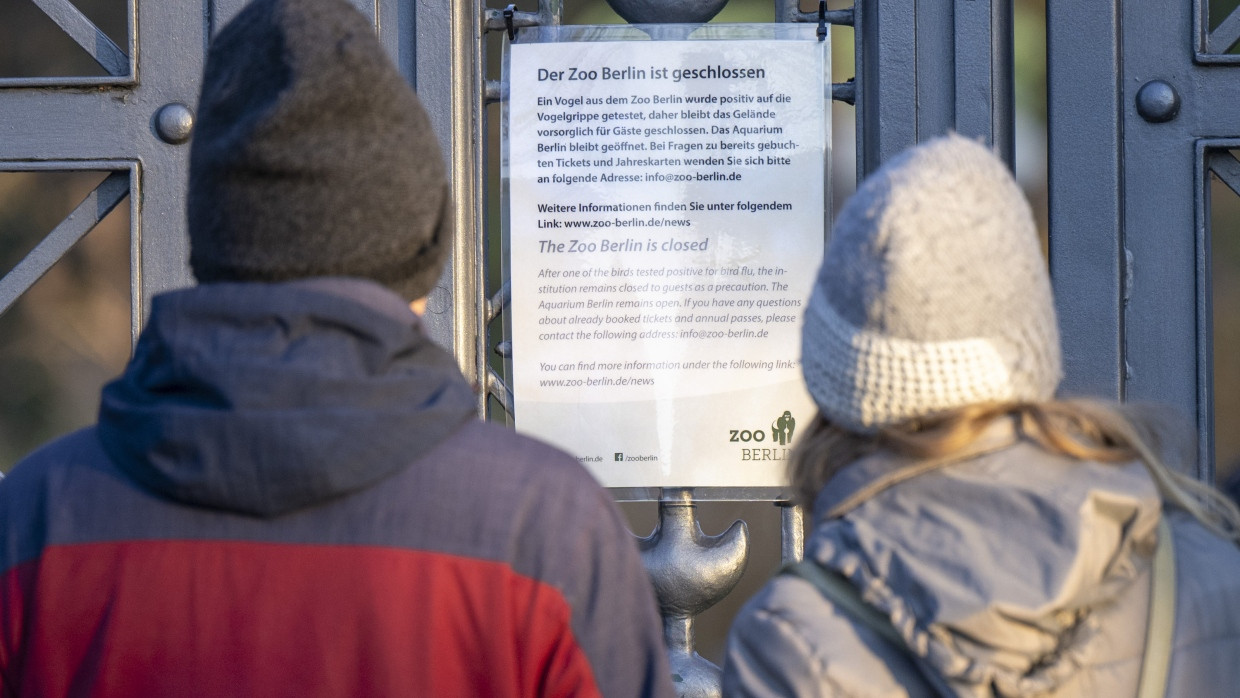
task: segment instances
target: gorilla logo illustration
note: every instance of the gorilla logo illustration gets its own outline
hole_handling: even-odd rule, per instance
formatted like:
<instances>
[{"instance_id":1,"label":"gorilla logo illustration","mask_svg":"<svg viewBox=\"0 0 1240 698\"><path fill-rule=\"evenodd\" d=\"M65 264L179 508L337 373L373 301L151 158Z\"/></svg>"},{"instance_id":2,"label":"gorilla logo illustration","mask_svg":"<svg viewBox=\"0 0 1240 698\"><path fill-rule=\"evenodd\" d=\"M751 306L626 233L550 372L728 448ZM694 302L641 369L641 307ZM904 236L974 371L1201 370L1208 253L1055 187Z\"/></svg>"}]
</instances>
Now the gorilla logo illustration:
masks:
<instances>
[{"instance_id":1,"label":"gorilla logo illustration","mask_svg":"<svg viewBox=\"0 0 1240 698\"><path fill-rule=\"evenodd\" d=\"M791 441L793 437L795 428L795 421L790 411L786 411L778 419L772 422L772 441L781 445L788 445Z\"/></svg>"}]
</instances>

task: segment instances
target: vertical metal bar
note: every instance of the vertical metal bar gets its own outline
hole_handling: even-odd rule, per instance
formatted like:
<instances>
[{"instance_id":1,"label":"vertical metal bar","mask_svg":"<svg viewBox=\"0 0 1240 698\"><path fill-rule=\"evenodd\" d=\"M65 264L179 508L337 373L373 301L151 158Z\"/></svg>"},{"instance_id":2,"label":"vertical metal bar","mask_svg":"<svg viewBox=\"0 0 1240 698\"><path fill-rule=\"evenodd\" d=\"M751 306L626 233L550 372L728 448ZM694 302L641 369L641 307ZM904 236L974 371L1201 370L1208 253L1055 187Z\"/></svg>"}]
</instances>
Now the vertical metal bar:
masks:
<instances>
[{"instance_id":1,"label":"vertical metal bar","mask_svg":"<svg viewBox=\"0 0 1240 698\"><path fill-rule=\"evenodd\" d=\"M874 31L869 26L878 19L871 2L856 2L855 6L854 27L854 73L855 181L858 186L871 171L870 163L877 159L870 149L871 139L870 135L871 123L877 128L877 121L868 84L876 75L870 64L871 58L877 59L877 55L869 50L870 42L876 40ZM873 97L877 100L877 94L875 90Z\"/></svg>"},{"instance_id":2,"label":"vertical metal bar","mask_svg":"<svg viewBox=\"0 0 1240 698\"><path fill-rule=\"evenodd\" d=\"M888 158L917 141L917 123L916 9L913 0L869 0L857 4L856 23L856 42L858 49L857 73L858 181L876 169Z\"/></svg>"},{"instance_id":3,"label":"vertical metal bar","mask_svg":"<svg viewBox=\"0 0 1240 698\"><path fill-rule=\"evenodd\" d=\"M784 564L800 561L804 555L804 511L803 507L786 502L779 502L781 516L781 559Z\"/></svg>"},{"instance_id":4,"label":"vertical metal bar","mask_svg":"<svg viewBox=\"0 0 1240 698\"><path fill-rule=\"evenodd\" d=\"M775 22L780 23L796 22L796 17L799 13L799 4L798 0L775 0Z\"/></svg>"},{"instance_id":5,"label":"vertical metal bar","mask_svg":"<svg viewBox=\"0 0 1240 698\"><path fill-rule=\"evenodd\" d=\"M1234 91L1231 102L1210 83L1225 76L1214 70L1208 77L1193 64L1191 51L1193 20L1190 3L1168 3L1156 13L1133 11L1126 7L1119 28L1120 62L1118 67L1121 175L1123 220L1121 232L1125 256L1122 332L1124 367L1124 397L1129 400L1154 401L1173 407L1207 434L1212 428L1198 399L1200 374L1208 368L1198 365L1199 343L1210 341L1199 325L1196 274L1200 253L1192 223L1197 203L1195 141L1198 135L1234 132ZM1179 110L1159 119L1147 92L1143 98L1140 88L1158 76L1171 94L1183 94ZM1224 116L1220 131L1207 127L1202 116L1212 111ZM1201 460L1199 473L1207 476L1212 464ZM1234 74L1223 80L1234 84Z\"/></svg>"},{"instance_id":6,"label":"vertical metal bar","mask_svg":"<svg viewBox=\"0 0 1240 698\"><path fill-rule=\"evenodd\" d=\"M189 240L185 215L189 143L174 144L150 138L149 119L169 103L196 104L206 56L204 45L196 40L181 45L174 37L205 35L207 19L202 12L187 13L182 5L161 0L138 0L134 9L142 21L133 24L141 27L141 49L135 53L141 84L130 97L129 117L131 125L129 148L139 162L132 177L137 201L137 222L131 231L141 250L132 262L139 265L133 288L133 307L143 323L152 298L159 293L192 285L194 279L189 267Z\"/></svg>"},{"instance_id":7,"label":"vertical metal bar","mask_svg":"<svg viewBox=\"0 0 1240 698\"><path fill-rule=\"evenodd\" d=\"M401 73L412 85L416 83L416 51L415 40L416 14L417 6L413 3L402 0L370 0L373 6L376 28L381 43L391 57Z\"/></svg>"},{"instance_id":8,"label":"vertical metal bar","mask_svg":"<svg viewBox=\"0 0 1240 698\"><path fill-rule=\"evenodd\" d=\"M130 172L130 195L129 199L130 213L130 314L131 349L135 347L145 321L148 301L143 289L143 270L142 257L144 228L141 203L143 199L142 172L140 163L135 163Z\"/></svg>"},{"instance_id":9,"label":"vertical metal bar","mask_svg":"<svg viewBox=\"0 0 1240 698\"><path fill-rule=\"evenodd\" d=\"M992 129L993 95L990 42L991 30L991 3L987 0L954 0L952 10L954 17L953 25L955 46L954 65L956 92L953 99L954 105L956 130L962 135L970 137L983 137L989 145ZM986 48L984 53L978 54L977 49Z\"/></svg>"},{"instance_id":10,"label":"vertical metal bar","mask_svg":"<svg viewBox=\"0 0 1240 698\"><path fill-rule=\"evenodd\" d=\"M1047 14L1050 267L1056 297L1064 359L1064 393L1123 398L1122 304L1123 234L1124 214L1121 171L1120 86L1118 0L1100 0L1084 3L1073 0L1047 0Z\"/></svg>"},{"instance_id":11,"label":"vertical metal bar","mask_svg":"<svg viewBox=\"0 0 1240 698\"><path fill-rule=\"evenodd\" d=\"M482 296L483 247L480 145L483 141L480 112L483 108L480 5L476 0L451 0L450 42L451 122L450 147L450 175L453 199L452 300L452 347L459 365L467 379L480 386L486 386L484 301ZM486 415L487 390L478 390L478 414Z\"/></svg>"},{"instance_id":12,"label":"vertical metal bar","mask_svg":"<svg viewBox=\"0 0 1240 698\"><path fill-rule=\"evenodd\" d=\"M1176 124L1146 124L1131 106L1123 127L1122 174L1124 223L1120 233L1124 250L1124 264L1121 308L1124 367L1124 396L1126 400L1155 402L1172 407L1201 432L1209 433L1212 428L1198 399L1199 376L1207 367L1198 365L1198 343L1210 341L1199 325L1196 273L1199 253L1192 221L1195 215L1197 192L1193 187L1196 161L1191 131ZM1207 474L1212 465L1199 459L1199 474ZM1143 46L1146 52L1157 47Z\"/></svg>"},{"instance_id":13,"label":"vertical metal bar","mask_svg":"<svg viewBox=\"0 0 1240 698\"><path fill-rule=\"evenodd\" d=\"M875 0L858 4L855 17L858 48L857 93L859 178L866 176L893 155L914 144L954 130L985 140L1011 165L1014 149L1014 94L1012 64L1012 0Z\"/></svg>"},{"instance_id":14,"label":"vertical metal bar","mask_svg":"<svg viewBox=\"0 0 1240 698\"><path fill-rule=\"evenodd\" d=\"M1014 157L1013 0L954 0L954 93L955 130L963 135L983 138L1010 167Z\"/></svg>"},{"instance_id":15,"label":"vertical metal bar","mask_svg":"<svg viewBox=\"0 0 1240 698\"><path fill-rule=\"evenodd\" d=\"M1209 51L1210 38L1209 23L1209 0L1193 0L1194 14L1194 31L1193 36L1195 53L1203 53Z\"/></svg>"},{"instance_id":16,"label":"vertical metal bar","mask_svg":"<svg viewBox=\"0 0 1240 698\"><path fill-rule=\"evenodd\" d=\"M1197 390L1199 418L1198 439L1197 478L1212 484L1215 479L1214 355L1212 255L1212 199L1210 174L1212 154L1199 140L1195 147L1194 190L1197 194L1195 205L1195 225L1197 252L1196 285L1197 314L1200 338L1196 360L1199 368ZM1229 153L1225 157L1234 164L1235 160Z\"/></svg>"},{"instance_id":17,"label":"vertical metal bar","mask_svg":"<svg viewBox=\"0 0 1240 698\"><path fill-rule=\"evenodd\" d=\"M971 97L974 86L968 83L960 84L960 59L964 58L962 48L967 45L980 55L968 56L969 60L982 66L981 72L987 79L982 87L989 92L988 75L985 70L988 65L988 32L979 32L979 36L961 35L955 4L963 0L916 0L912 7L915 30L915 112L907 117L912 119L916 126L916 143L955 129L959 130L958 98ZM977 135L987 136L987 129L979 128ZM984 98L984 103L990 102L988 93Z\"/></svg>"},{"instance_id":18,"label":"vertical metal bar","mask_svg":"<svg viewBox=\"0 0 1240 698\"><path fill-rule=\"evenodd\" d=\"M992 145L999 156L1014 170L1015 159L1015 39L1014 0L991 0L991 35L992 134Z\"/></svg>"},{"instance_id":19,"label":"vertical metal bar","mask_svg":"<svg viewBox=\"0 0 1240 698\"><path fill-rule=\"evenodd\" d=\"M468 26L454 20L457 10L454 3L446 2L417 3L413 29L414 85L423 106L427 111L442 153L447 158L450 180L454 175L452 170L453 136L455 130L453 93L455 73L454 32L467 30ZM427 309L421 320L428 335L444 348L454 350L456 336L455 317L455 242L436 289L431 292ZM458 222L453 227L454 240L461 234ZM453 198L459 193L458 183L452 180ZM411 4L403 1L402 6Z\"/></svg>"}]
</instances>

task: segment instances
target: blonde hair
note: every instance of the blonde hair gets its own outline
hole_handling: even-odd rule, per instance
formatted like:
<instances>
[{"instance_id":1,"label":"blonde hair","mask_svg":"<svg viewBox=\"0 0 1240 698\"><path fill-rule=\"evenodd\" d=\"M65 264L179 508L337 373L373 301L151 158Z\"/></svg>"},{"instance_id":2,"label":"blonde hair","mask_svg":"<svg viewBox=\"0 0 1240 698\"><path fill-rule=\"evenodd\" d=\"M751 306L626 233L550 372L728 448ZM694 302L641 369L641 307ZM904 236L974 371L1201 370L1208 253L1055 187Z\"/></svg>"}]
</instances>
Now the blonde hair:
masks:
<instances>
[{"instance_id":1,"label":"blonde hair","mask_svg":"<svg viewBox=\"0 0 1240 698\"><path fill-rule=\"evenodd\" d=\"M972 444L994 420L1007 417L1013 420L1019 435L1049 452L1081 460L1109 463L1123 463L1139 460L1146 466L1165 503L1188 512L1210 530L1224 538L1240 543L1240 508L1218 490L1168 466L1159 453L1177 444L1170 421L1150 408L1080 400L1033 403L992 403L973 405L884 427L875 435L858 434L835 425L820 414L816 416L789 458L788 473L797 503L810 506L823 486L843 467L881 449L917 459L943 458ZM1191 462L1181 438L1178 461Z\"/></svg>"}]
</instances>

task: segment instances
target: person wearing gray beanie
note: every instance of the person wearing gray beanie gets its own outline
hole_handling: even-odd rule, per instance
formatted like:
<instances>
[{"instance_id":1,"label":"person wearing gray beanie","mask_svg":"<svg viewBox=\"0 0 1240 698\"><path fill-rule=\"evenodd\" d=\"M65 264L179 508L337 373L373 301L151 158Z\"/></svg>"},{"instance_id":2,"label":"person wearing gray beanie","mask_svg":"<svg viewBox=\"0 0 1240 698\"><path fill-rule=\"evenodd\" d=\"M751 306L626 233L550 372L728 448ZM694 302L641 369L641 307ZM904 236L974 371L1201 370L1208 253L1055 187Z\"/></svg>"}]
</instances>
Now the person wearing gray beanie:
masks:
<instances>
[{"instance_id":1,"label":"person wearing gray beanie","mask_svg":"<svg viewBox=\"0 0 1240 698\"><path fill-rule=\"evenodd\" d=\"M1240 511L1217 492L1172 468L1186 463L1171 454L1175 434L1163 414L1089 400L1056 400L1061 358L1051 286L1030 209L1006 166L983 145L951 134L899 153L864 181L840 212L804 315L802 361L805 383L820 412L795 446L788 467L793 498L814 512L803 561L786 568L741 609L730 634L724 668L725 696L1226 696L1240 683L1240 665L1214 659L1240 650Z\"/></svg>"},{"instance_id":2,"label":"person wearing gray beanie","mask_svg":"<svg viewBox=\"0 0 1240 698\"><path fill-rule=\"evenodd\" d=\"M411 301L427 295L437 281L450 244L449 194L441 152L425 110L375 38L372 25L344 1L316 0L257 4L212 43L204 75L190 157L188 208L191 267L198 281L279 281L320 276L350 276L374 280Z\"/></svg>"},{"instance_id":3,"label":"person wearing gray beanie","mask_svg":"<svg viewBox=\"0 0 1240 698\"><path fill-rule=\"evenodd\" d=\"M670 698L674 693L655 596L636 544L611 497L573 456L477 416L478 397L451 355L428 337L414 308L436 282L449 241L448 193L441 153L417 97L388 58L370 21L345 0L252 0L219 32L209 50L191 153L188 211L192 267L199 285L157 295L124 373L103 388L96 424L46 445L19 462L0 483L0 695L195 696L589 696Z\"/></svg>"}]
</instances>

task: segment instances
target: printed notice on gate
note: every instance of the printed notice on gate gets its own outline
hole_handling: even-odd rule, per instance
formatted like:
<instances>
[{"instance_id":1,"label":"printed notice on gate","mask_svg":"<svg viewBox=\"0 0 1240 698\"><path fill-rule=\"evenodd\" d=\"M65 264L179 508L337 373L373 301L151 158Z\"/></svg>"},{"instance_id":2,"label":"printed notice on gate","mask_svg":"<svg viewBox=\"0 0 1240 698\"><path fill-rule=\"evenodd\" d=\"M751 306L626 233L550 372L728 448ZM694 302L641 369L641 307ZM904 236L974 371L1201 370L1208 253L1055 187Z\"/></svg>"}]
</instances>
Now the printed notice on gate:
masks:
<instances>
[{"instance_id":1,"label":"printed notice on gate","mask_svg":"<svg viewBox=\"0 0 1240 698\"><path fill-rule=\"evenodd\" d=\"M816 40L733 40L607 41L514 44L510 47L508 112L505 127L513 393L517 428L574 454L608 487L780 487L789 449L815 413L800 376L800 320L824 249L827 155L826 47Z\"/></svg>"}]
</instances>

